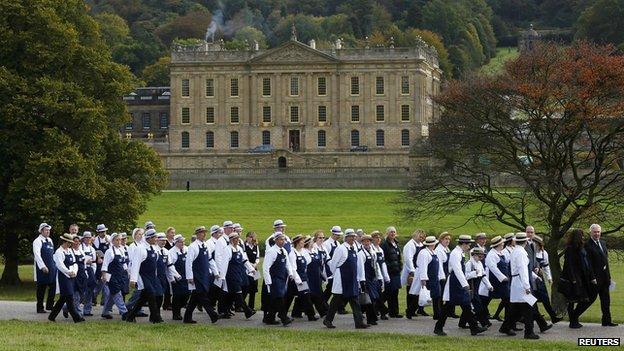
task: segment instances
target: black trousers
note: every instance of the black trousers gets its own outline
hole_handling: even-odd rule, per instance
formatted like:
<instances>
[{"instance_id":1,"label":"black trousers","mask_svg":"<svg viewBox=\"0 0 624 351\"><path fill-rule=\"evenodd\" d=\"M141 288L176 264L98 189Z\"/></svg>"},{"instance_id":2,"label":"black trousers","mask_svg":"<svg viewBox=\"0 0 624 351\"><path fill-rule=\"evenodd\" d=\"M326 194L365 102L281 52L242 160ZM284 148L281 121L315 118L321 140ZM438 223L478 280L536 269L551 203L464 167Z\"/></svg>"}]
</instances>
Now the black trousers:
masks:
<instances>
[{"instance_id":1,"label":"black trousers","mask_svg":"<svg viewBox=\"0 0 624 351\"><path fill-rule=\"evenodd\" d=\"M332 323L336 314L340 308L343 308L348 302L353 312L353 316L356 328L358 326L364 325L363 319L363 315L358 301L358 297L352 297L346 298L341 294L333 294L333 296L326 316L325 317L325 321Z\"/></svg>"},{"instance_id":2,"label":"black trousers","mask_svg":"<svg viewBox=\"0 0 624 351\"><path fill-rule=\"evenodd\" d=\"M174 318L178 317L178 319L181 318L181 310L187 303L189 299L190 293L191 292L185 292L187 293L178 294L174 293L172 296L172 314Z\"/></svg>"},{"instance_id":3,"label":"black trousers","mask_svg":"<svg viewBox=\"0 0 624 351\"><path fill-rule=\"evenodd\" d=\"M509 313L509 319L505 315L505 319L501 328L502 331L508 331L514 326L516 322L522 318L524 323L524 334L525 336L534 334L534 309L527 303L509 303L509 307L507 312Z\"/></svg>"},{"instance_id":4,"label":"black trousers","mask_svg":"<svg viewBox=\"0 0 624 351\"><path fill-rule=\"evenodd\" d=\"M361 307L364 311L366 315L366 319L369 324L373 323L378 321L376 306L377 299L371 299L371 304L365 305Z\"/></svg>"},{"instance_id":5,"label":"black trousers","mask_svg":"<svg viewBox=\"0 0 624 351\"><path fill-rule=\"evenodd\" d=\"M126 321L130 322L134 322L136 315L143 305L146 303L148 304L150 312L149 317L149 321L155 323L163 321L160 314L160 308L159 308L156 296L150 293L143 289L140 293L139 297L137 301L133 306L131 310L127 313L126 317Z\"/></svg>"},{"instance_id":6,"label":"black trousers","mask_svg":"<svg viewBox=\"0 0 624 351\"><path fill-rule=\"evenodd\" d=\"M320 294L315 293L311 292L310 295L310 299L317 312L318 312L321 317L324 317L327 313L329 307L327 303L325 302Z\"/></svg>"},{"instance_id":7,"label":"black trousers","mask_svg":"<svg viewBox=\"0 0 624 351\"><path fill-rule=\"evenodd\" d=\"M296 283L292 282L292 287L290 283L287 290L286 303L286 309L288 310L293 301L296 296L297 298L297 309L301 312L305 313L309 318L315 318L315 313L310 296L310 292L299 292L296 287ZM293 308L293 315L295 315L296 310Z\"/></svg>"},{"instance_id":8,"label":"black trousers","mask_svg":"<svg viewBox=\"0 0 624 351\"><path fill-rule=\"evenodd\" d=\"M406 317L410 317L415 316L419 306L418 307L418 302L419 296L417 295L412 295L408 293L406 295L406 303L407 305L405 313L406 313ZM406 290L409 291L409 288Z\"/></svg>"},{"instance_id":9,"label":"black trousers","mask_svg":"<svg viewBox=\"0 0 624 351\"><path fill-rule=\"evenodd\" d=\"M588 300L583 300L585 301L575 302L569 302L567 306L568 315L570 323L578 323L579 321L580 316L591 306L591 302Z\"/></svg>"},{"instance_id":10,"label":"black trousers","mask_svg":"<svg viewBox=\"0 0 624 351\"><path fill-rule=\"evenodd\" d=\"M329 304L332 293L331 293L333 282L333 278L331 278L327 280L327 283L323 292L322 293L322 297L325 302L325 303Z\"/></svg>"},{"instance_id":11,"label":"black trousers","mask_svg":"<svg viewBox=\"0 0 624 351\"><path fill-rule=\"evenodd\" d=\"M46 303L46 309L51 310L54 305L54 300L56 287L55 284L41 284L37 283L36 290L37 305L36 306L38 311L44 310L44 301L46 293L46 289L48 289Z\"/></svg>"},{"instance_id":12,"label":"black trousers","mask_svg":"<svg viewBox=\"0 0 624 351\"><path fill-rule=\"evenodd\" d=\"M609 284L603 284L599 286L593 286L589 298L589 305L591 306L598 297L600 298L600 302L602 315L602 324L612 323L612 319L610 311L610 301ZM581 316L579 315L577 318Z\"/></svg>"},{"instance_id":13,"label":"black trousers","mask_svg":"<svg viewBox=\"0 0 624 351\"><path fill-rule=\"evenodd\" d=\"M287 311L288 313L286 302L286 297L274 297L269 294L268 301L266 306L265 317L263 318L263 322L272 322L276 320L276 315L283 323L288 320Z\"/></svg>"},{"instance_id":14,"label":"black trousers","mask_svg":"<svg viewBox=\"0 0 624 351\"><path fill-rule=\"evenodd\" d=\"M454 313L455 305L447 302L443 305L440 316L435 325L435 331L442 331L445 325L447 317ZM470 303L460 305L462 312L460 318L465 321L470 327L471 331L478 328L476 319L472 311Z\"/></svg>"},{"instance_id":15,"label":"black trousers","mask_svg":"<svg viewBox=\"0 0 624 351\"><path fill-rule=\"evenodd\" d=\"M398 289L396 290L386 290L384 293L387 304L388 312L389 316L394 317L399 315L399 306L398 297L399 291Z\"/></svg>"},{"instance_id":16,"label":"black trousers","mask_svg":"<svg viewBox=\"0 0 624 351\"><path fill-rule=\"evenodd\" d=\"M229 302L234 305L234 307L242 309L246 315L253 313L253 311L245 302L243 298L242 292L238 292L240 293L228 293L228 300L232 302Z\"/></svg>"},{"instance_id":17,"label":"black trousers","mask_svg":"<svg viewBox=\"0 0 624 351\"><path fill-rule=\"evenodd\" d=\"M172 296L170 292L166 290L164 294L162 306L163 310L170 310L172 305Z\"/></svg>"},{"instance_id":18,"label":"black trousers","mask_svg":"<svg viewBox=\"0 0 624 351\"><path fill-rule=\"evenodd\" d=\"M53 321L57 317L61 310L64 305L68 305L67 306L68 311L72 318L75 323L80 322L82 318L77 312L73 301L74 297L72 293L69 295L61 295L60 297L53 306L51 310L50 314L48 318Z\"/></svg>"},{"instance_id":19,"label":"black trousers","mask_svg":"<svg viewBox=\"0 0 624 351\"><path fill-rule=\"evenodd\" d=\"M432 298L433 318L435 320L439 319L440 315L441 315L442 303L442 298L440 297L436 298Z\"/></svg>"},{"instance_id":20,"label":"black trousers","mask_svg":"<svg viewBox=\"0 0 624 351\"><path fill-rule=\"evenodd\" d=\"M382 317L385 317L388 313L388 309L385 304L385 294L382 292L379 299L375 301L376 309Z\"/></svg>"},{"instance_id":21,"label":"black trousers","mask_svg":"<svg viewBox=\"0 0 624 351\"><path fill-rule=\"evenodd\" d=\"M213 321L219 318L213 307L212 298L208 292L193 290L191 293L190 298L185 311L184 317L184 321L188 322L192 320L192 315L195 309L200 304L208 314Z\"/></svg>"},{"instance_id":22,"label":"black trousers","mask_svg":"<svg viewBox=\"0 0 624 351\"><path fill-rule=\"evenodd\" d=\"M255 309L255 296L258 290L258 282L259 281L250 279L248 284L243 290L243 300L247 300L247 304L251 309Z\"/></svg>"}]
</instances>

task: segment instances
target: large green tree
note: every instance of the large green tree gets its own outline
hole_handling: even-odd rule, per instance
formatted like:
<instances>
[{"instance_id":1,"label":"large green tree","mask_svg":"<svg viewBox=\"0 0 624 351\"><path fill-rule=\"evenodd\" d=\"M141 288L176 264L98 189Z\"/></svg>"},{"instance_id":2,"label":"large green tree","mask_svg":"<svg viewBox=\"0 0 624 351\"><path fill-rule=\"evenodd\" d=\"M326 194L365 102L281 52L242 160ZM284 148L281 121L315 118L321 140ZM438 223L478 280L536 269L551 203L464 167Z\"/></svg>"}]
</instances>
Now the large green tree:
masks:
<instances>
[{"instance_id":1,"label":"large green tree","mask_svg":"<svg viewBox=\"0 0 624 351\"><path fill-rule=\"evenodd\" d=\"M595 4L585 10L578 19L576 37L585 38L601 43L610 43L616 45L624 44L624 0L598 0Z\"/></svg>"},{"instance_id":2,"label":"large green tree","mask_svg":"<svg viewBox=\"0 0 624 351\"><path fill-rule=\"evenodd\" d=\"M89 16L84 0L34 0L24 1L0 0L0 97L0 238L5 264L1 282L5 284L19 284L17 265L19 241L31 241L35 236L38 223L45 221L52 224L55 237L73 222L88 228L102 221L115 230L129 230L145 207L147 200L164 186L166 174L156 153L140 142L130 142L120 137L119 128L129 119L120 96L131 90L136 81L126 66L114 63L95 20Z\"/></svg>"}]
</instances>

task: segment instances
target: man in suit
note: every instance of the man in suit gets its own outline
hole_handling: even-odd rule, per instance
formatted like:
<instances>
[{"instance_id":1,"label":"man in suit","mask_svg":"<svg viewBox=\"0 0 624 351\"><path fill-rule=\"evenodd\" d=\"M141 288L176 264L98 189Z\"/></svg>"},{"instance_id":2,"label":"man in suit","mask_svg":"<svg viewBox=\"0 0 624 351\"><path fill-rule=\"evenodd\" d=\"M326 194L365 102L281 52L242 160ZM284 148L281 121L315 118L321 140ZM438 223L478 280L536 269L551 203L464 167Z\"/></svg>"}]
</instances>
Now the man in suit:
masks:
<instances>
[{"instance_id":1,"label":"man in suit","mask_svg":"<svg viewBox=\"0 0 624 351\"><path fill-rule=\"evenodd\" d=\"M535 248L535 244L533 241L533 236L535 235L535 231L534 227L529 225L525 229L527 239L527 243L525 247L525 251L527 252L529 264L529 271L532 272L537 273L536 267L538 267L535 253L536 249ZM529 278L532 291L536 289L535 277L531 274Z\"/></svg>"},{"instance_id":2,"label":"man in suit","mask_svg":"<svg viewBox=\"0 0 624 351\"><path fill-rule=\"evenodd\" d=\"M593 304L597 297L600 296L602 315L602 326L618 326L612 322L610 308L610 300L609 287L611 283L611 277L609 267L607 246L601 238L601 227L597 224L592 224L589 229L591 238L585 244L585 249L596 280L596 284L591 291L589 303Z\"/></svg>"}]
</instances>

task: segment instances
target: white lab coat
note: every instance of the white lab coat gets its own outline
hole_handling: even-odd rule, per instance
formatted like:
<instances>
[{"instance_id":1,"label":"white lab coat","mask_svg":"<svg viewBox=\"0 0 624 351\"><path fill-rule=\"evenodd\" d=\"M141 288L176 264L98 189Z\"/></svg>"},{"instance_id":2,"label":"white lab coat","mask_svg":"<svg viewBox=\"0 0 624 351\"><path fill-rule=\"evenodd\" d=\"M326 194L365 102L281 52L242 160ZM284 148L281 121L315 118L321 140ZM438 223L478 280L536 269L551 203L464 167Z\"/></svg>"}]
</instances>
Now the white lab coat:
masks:
<instances>
[{"instance_id":1,"label":"white lab coat","mask_svg":"<svg viewBox=\"0 0 624 351\"><path fill-rule=\"evenodd\" d=\"M366 281L365 270L365 263L368 256L372 258L374 265L374 269L376 277L376 280L382 280L383 276L375 254L372 249L372 244L370 250L366 250L362 245L362 249L357 253L358 261L358 281Z\"/></svg>"},{"instance_id":2,"label":"white lab coat","mask_svg":"<svg viewBox=\"0 0 624 351\"><path fill-rule=\"evenodd\" d=\"M552 281L552 276L549 264L549 258L548 253L544 250L540 250L542 251L536 251L536 258L540 258L544 260L542 262L540 265L542 270L544 274L544 278L549 281Z\"/></svg>"},{"instance_id":3,"label":"white lab coat","mask_svg":"<svg viewBox=\"0 0 624 351\"><path fill-rule=\"evenodd\" d=\"M272 279L270 275L270 269L275 261L280 250L284 249L277 246L278 245L273 245L266 250L264 259L263 264L263 275L264 281L266 285L272 285ZM293 273L291 267L289 255L284 248L286 262L286 266L290 277L292 277Z\"/></svg>"},{"instance_id":4,"label":"white lab coat","mask_svg":"<svg viewBox=\"0 0 624 351\"><path fill-rule=\"evenodd\" d=\"M373 244L371 244L371 253L375 254L377 256L378 253L381 253L381 255L384 259L383 263L382 263L380 268L381 268L382 279L384 284L389 282L390 280L389 273L388 275L387 265L385 261L385 256L383 250L380 246L376 246Z\"/></svg>"},{"instance_id":5,"label":"white lab coat","mask_svg":"<svg viewBox=\"0 0 624 351\"><path fill-rule=\"evenodd\" d=\"M194 279L193 268L193 264L194 260L198 257L200 250L200 246L205 246L206 248L207 255L212 256L212 246L199 240L195 240L188 246L188 250L185 265L185 275L187 280L191 280ZM207 269L211 272L215 279L219 277L219 272L216 264L214 259L209 260ZM194 282L192 285L189 281L188 285L189 291L195 290L196 288Z\"/></svg>"},{"instance_id":6,"label":"white lab coat","mask_svg":"<svg viewBox=\"0 0 624 351\"><path fill-rule=\"evenodd\" d=\"M488 276L489 271L484 267L481 261L476 261L472 256L465 266L465 273L467 280L474 279L480 277L482 277L481 283L475 287L476 291L473 291L473 294L478 294L484 296L489 296L489 290L492 286L489 281Z\"/></svg>"},{"instance_id":7,"label":"white lab coat","mask_svg":"<svg viewBox=\"0 0 624 351\"><path fill-rule=\"evenodd\" d=\"M94 247L92 245L88 245L88 246L83 243L81 243L81 249L83 253L84 253L86 257L90 257L90 263L88 264L85 262L85 268L87 268L86 266L89 265L93 270L94 273L96 269L96 262L97 258Z\"/></svg>"},{"instance_id":8,"label":"white lab coat","mask_svg":"<svg viewBox=\"0 0 624 351\"><path fill-rule=\"evenodd\" d=\"M333 276L332 289L332 294L343 294L340 268L348 258L348 250L352 248L357 251L356 245L350 246L346 243L343 243L336 248L333 256L329 264L330 265L330 269L334 272ZM358 281L365 281L363 269L363 265L361 268L358 263L357 271L358 269L357 276Z\"/></svg>"},{"instance_id":9,"label":"white lab coat","mask_svg":"<svg viewBox=\"0 0 624 351\"><path fill-rule=\"evenodd\" d=\"M132 250L132 254L130 257L131 266L130 271L130 282L136 282L137 286L137 290L143 290L144 286L141 278L139 273L142 262L146 259L148 254L147 251L150 246L147 242L144 241L135 246L136 247ZM156 270L154 274L156 277Z\"/></svg>"},{"instance_id":10,"label":"white lab coat","mask_svg":"<svg viewBox=\"0 0 624 351\"><path fill-rule=\"evenodd\" d=\"M453 273L458 280L460 286L465 287L469 286L463 270L461 268L461 263L464 259L464 253L459 244L450 252L448 267L449 271L449 275L446 280L443 296L443 301L449 301L450 297L450 277Z\"/></svg>"},{"instance_id":11,"label":"white lab coat","mask_svg":"<svg viewBox=\"0 0 624 351\"><path fill-rule=\"evenodd\" d=\"M43 242L49 241L52 244L52 240L41 235L39 235L33 242L33 255L34 259L33 270L33 279L36 283L37 277L37 268L41 269L48 268L45 264L41 256L41 249Z\"/></svg>"},{"instance_id":12,"label":"white lab coat","mask_svg":"<svg viewBox=\"0 0 624 351\"><path fill-rule=\"evenodd\" d=\"M325 272L327 276L328 279L331 279L333 275L333 271L329 262L331 259L330 255L331 251L334 246L337 248L340 244L339 242L330 237L323 242L323 246L327 254L328 265L330 270L330 272Z\"/></svg>"},{"instance_id":13,"label":"white lab coat","mask_svg":"<svg viewBox=\"0 0 624 351\"><path fill-rule=\"evenodd\" d=\"M407 242L403 248L402 256L403 260L403 266L401 276L401 285L406 287L407 283L409 274L415 274L416 268L413 263L413 259L416 252L417 246L422 246L422 244L418 245L414 239L412 239Z\"/></svg>"},{"instance_id":14,"label":"white lab coat","mask_svg":"<svg viewBox=\"0 0 624 351\"><path fill-rule=\"evenodd\" d=\"M167 268L166 272L167 281L170 283L174 281L175 281L175 277L177 273L173 264L170 260L169 250L163 247L161 249L161 247L157 245L156 247L156 251L157 251L160 257L165 257L165 261Z\"/></svg>"},{"instance_id":15,"label":"white lab coat","mask_svg":"<svg viewBox=\"0 0 624 351\"><path fill-rule=\"evenodd\" d=\"M311 257L309 253L306 249L302 249L299 253L294 247L289 254L289 261L291 262L292 270L292 274L295 284L299 285L302 284L303 279L300 276L297 271L297 257L302 255L306 263L306 267L311 261ZM307 281L307 277L306 278Z\"/></svg>"},{"instance_id":16,"label":"white lab coat","mask_svg":"<svg viewBox=\"0 0 624 351\"><path fill-rule=\"evenodd\" d=\"M432 260L433 255L437 256L435 252L430 250L427 248L423 248L419 253L417 257L417 266L416 271L413 282L408 293L411 295L418 295L422 287L421 285L421 281L428 281L428 266ZM438 258L438 280L444 280L445 276L442 264Z\"/></svg>"},{"instance_id":17,"label":"white lab coat","mask_svg":"<svg viewBox=\"0 0 624 351\"><path fill-rule=\"evenodd\" d=\"M173 268L174 268L172 273L175 272L172 276L175 282L181 279L181 273L185 273L185 271L184 272L179 272L175 269L175 265L180 255L188 252L186 245L185 247L184 245L181 251L177 246L174 245L168 252L169 256L169 261L172 266L173 264ZM186 268L187 267L184 267L184 271Z\"/></svg>"},{"instance_id":18,"label":"white lab coat","mask_svg":"<svg viewBox=\"0 0 624 351\"><path fill-rule=\"evenodd\" d=\"M114 259L115 254L121 255L123 258L125 254L123 247L116 247L112 244L111 247L105 252L103 260L102 269L101 269L104 275L104 277L107 282L110 281L111 275L108 271L108 266ZM127 264L124 263L123 266L124 270L128 270Z\"/></svg>"},{"instance_id":19,"label":"white lab coat","mask_svg":"<svg viewBox=\"0 0 624 351\"><path fill-rule=\"evenodd\" d=\"M61 246L54 252L53 259L57 269L56 285L56 289L55 293L58 294L60 293L60 286L58 282L58 275L63 273L66 277L70 278L70 272L77 273L77 265L75 257L70 247L66 250ZM64 263L66 253L67 254L71 254L74 258L74 263L68 267Z\"/></svg>"},{"instance_id":20,"label":"white lab coat","mask_svg":"<svg viewBox=\"0 0 624 351\"><path fill-rule=\"evenodd\" d=\"M521 245L516 245L511 253L511 275L512 273L510 292L510 303L523 303L525 302L524 298L526 294L526 290L530 290L530 283L528 269L529 261L527 252Z\"/></svg>"},{"instance_id":21,"label":"white lab coat","mask_svg":"<svg viewBox=\"0 0 624 351\"><path fill-rule=\"evenodd\" d=\"M226 277L230 261L234 252L239 252L243 255L244 264L249 272L254 270L254 269L247 259L244 253L244 249L239 245L235 246L229 245L216 254L215 260L217 268L219 273L219 277L223 283L222 287L224 291L228 292Z\"/></svg>"}]
</instances>

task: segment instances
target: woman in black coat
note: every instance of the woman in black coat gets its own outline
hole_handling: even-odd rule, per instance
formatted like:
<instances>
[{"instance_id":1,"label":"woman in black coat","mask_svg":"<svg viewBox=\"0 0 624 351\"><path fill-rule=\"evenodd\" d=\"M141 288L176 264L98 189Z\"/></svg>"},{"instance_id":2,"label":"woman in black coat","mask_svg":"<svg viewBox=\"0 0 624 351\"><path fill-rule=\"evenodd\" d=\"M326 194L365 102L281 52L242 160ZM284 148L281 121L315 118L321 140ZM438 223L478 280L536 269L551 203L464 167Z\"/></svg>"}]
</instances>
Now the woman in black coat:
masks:
<instances>
[{"instance_id":1,"label":"woman in black coat","mask_svg":"<svg viewBox=\"0 0 624 351\"><path fill-rule=\"evenodd\" d=\"M563 294L568 301L568 305L567 309L570 322L570 328L579 328L583 326L578 321L581 314L590 306L589 297L596 282L593 271L591 268L584 246L584 235L582 229L574 229L568 236L567 242L564 254L564 259L563 270L559 284L559 292Z\"/></svg>"}]
</instances>

